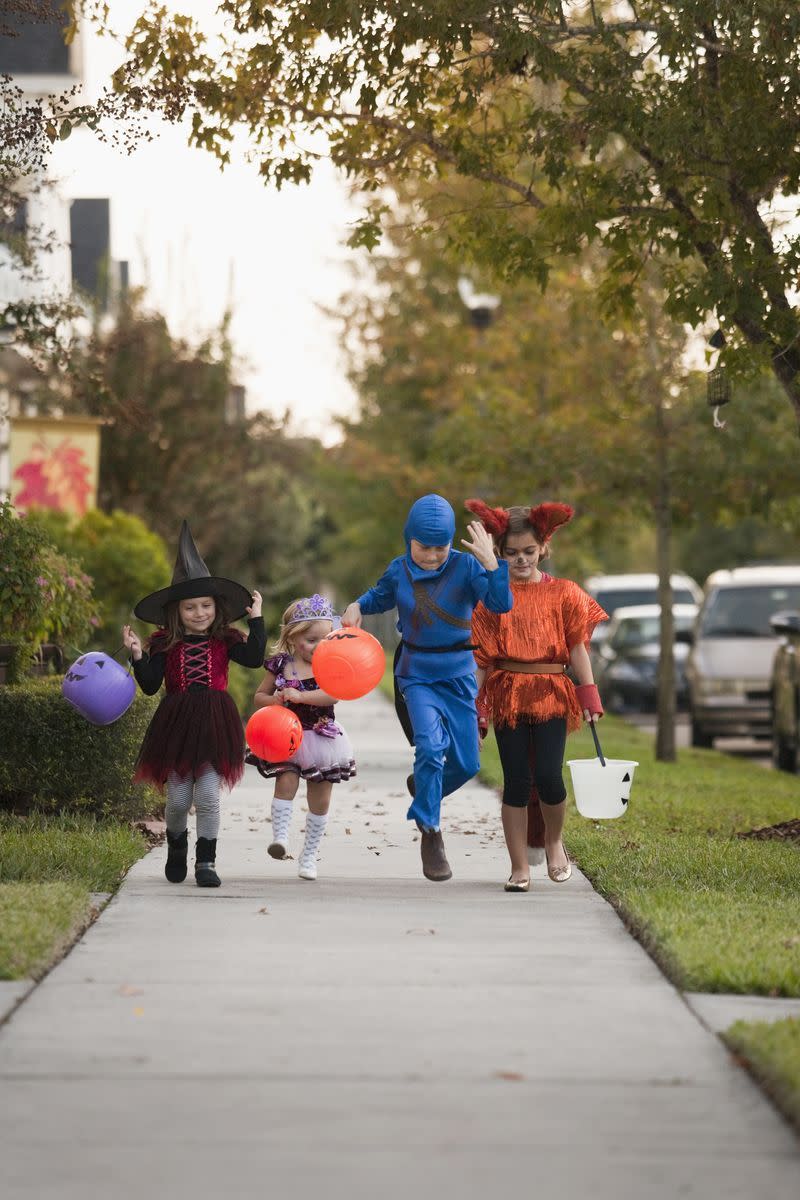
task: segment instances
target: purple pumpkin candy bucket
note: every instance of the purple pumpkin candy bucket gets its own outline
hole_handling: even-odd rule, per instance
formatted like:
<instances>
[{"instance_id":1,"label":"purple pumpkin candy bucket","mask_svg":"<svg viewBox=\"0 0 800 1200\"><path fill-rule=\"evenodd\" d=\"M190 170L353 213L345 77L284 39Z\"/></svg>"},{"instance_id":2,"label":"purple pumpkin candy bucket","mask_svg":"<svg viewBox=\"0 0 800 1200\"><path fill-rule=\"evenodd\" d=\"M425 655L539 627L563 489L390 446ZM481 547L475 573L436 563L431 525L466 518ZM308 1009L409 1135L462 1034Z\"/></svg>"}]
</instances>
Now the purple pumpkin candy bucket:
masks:
<instances>
[{"instance_id":1,"label":"purple pumpkin candy bucket","mask_svg":"<svg viewBox=\"0 0 800 1200\"><path fill-rule=\"evenodd\" d=\"M127 710L133 701L136 690L135 680L129 672L113 659L103 652L91 652L82 656L68 669L62 684L62 693L66 700L92 724L100 726L108 725L120 718Z\"/></svg>"}]
</instances>

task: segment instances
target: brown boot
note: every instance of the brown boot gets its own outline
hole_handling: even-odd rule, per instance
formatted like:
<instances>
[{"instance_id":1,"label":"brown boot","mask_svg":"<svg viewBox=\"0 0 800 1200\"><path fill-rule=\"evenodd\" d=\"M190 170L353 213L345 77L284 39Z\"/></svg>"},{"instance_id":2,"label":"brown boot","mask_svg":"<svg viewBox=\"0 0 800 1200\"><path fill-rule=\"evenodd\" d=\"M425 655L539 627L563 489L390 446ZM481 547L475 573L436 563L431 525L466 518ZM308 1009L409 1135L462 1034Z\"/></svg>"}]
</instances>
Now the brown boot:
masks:
<instances>
[{"instance_id":1,"label":"brown boot","mask_svg":"<svg viewBox=\"0 0 800 1200\"><path fill-rule=\"evenodd\" d=\"M452 877L452 872L446 857L441 832L422 829L421 834L421 852L423 873L426 878L432 881L446 881Z\"/></svg>"}]
</instances>

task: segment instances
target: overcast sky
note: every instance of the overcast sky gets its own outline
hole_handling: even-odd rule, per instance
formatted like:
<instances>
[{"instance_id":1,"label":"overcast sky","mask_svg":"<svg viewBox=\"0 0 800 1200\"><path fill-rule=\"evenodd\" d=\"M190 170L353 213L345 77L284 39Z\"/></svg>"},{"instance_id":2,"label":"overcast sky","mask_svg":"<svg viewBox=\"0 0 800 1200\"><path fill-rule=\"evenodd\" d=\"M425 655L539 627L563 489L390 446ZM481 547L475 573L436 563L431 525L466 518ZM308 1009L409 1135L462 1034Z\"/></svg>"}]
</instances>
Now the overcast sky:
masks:
<instances>
[{"instance_id":1,"label":"overcast sky","mask_svg":"<svg viewBox=\"0 0 800 1200\"><path fill-rule=\"evenodd\" d=\"M265 187L243 156L223 173L210 153L188 149L183 129L163 127L157 140L128 156L104 147L85 131L56 146L52 167L70 197L108 196L111 200L112 258L129 260L132 284L145 284L149 302L166 316L174 333L196 340L218 325L228 303L233 309L232 336L241 364L240 379L248 389L248 407L291 412L296 429L332 438L331 415L352 409L354 398L345 376L335 325L316 309L318 304L333 305L350 284L343 241L353 213L343 182L323 163L310 186L276 191ZM119 44L89 36L83 44L84 76L89 97L95 96L122 56ZM116 0L111 7L116 29L126 30L142 9L142 0ZM171 2L169 7L190 12L200 20L210 18L216 6L213 0L191 0L191 4Z\"/></svg>"}]
</instances>

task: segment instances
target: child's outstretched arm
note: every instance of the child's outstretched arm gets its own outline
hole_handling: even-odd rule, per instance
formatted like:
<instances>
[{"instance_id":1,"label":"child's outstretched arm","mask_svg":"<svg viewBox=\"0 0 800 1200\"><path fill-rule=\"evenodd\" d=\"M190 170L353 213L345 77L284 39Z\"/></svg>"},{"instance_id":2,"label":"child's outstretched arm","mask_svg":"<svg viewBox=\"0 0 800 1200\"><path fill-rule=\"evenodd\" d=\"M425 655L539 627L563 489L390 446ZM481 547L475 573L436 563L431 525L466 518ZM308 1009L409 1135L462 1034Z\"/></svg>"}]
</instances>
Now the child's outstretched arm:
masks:
<instances>
[{"instance_id":1,"label":"child's outstretched arm","mask_svg":"<svg viewBox=\"0 0 800 1200\"><path fill-rule=\"evenodd\" d=\"M375 585L350 604L342 615L342 625L360 627L362 615L370 615L388 611L395 607L397 602L398 564L396 559L389 566Z\"/></svg>"}]
</instances>

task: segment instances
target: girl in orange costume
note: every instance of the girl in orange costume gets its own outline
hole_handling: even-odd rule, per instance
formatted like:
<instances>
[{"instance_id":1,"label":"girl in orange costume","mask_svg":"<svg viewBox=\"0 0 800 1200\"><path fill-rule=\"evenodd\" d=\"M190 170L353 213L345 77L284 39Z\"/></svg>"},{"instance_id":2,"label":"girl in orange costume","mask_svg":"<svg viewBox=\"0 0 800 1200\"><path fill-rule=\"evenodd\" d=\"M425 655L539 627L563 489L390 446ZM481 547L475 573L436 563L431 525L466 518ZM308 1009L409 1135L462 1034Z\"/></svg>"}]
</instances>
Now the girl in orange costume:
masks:
<instances>
[{"instance_id":1,"label":"girl in orange costume","mask_svg":"<svg viewBox=\"0 0 800 1200\"><path fill-rule=\"evenodd\" d=\"M557 528L571 519L574 510L564 504L542 504L535 507L491 508L479 500L469 500L465 506L478 517L495 540L499 559L507 561L514 604L509 613L495 614L478 605L473 617L472 634L478 668L479 714L483 727L493 720L504 777L502 821L511 863L511 875L504 888L509 891L528 891L531 882L528 858L528 806L537 793L541 803L548 874L553 882L566 882L572 869L561 839L566 807L566 792L562 772L566 736L585 720L596 721L603 713L586 646L596 625L608 617L599 605L573 581L553 578L539 569L539 562L549 554L549 541ZM575 686L566 674L571 666L580 682Z\"/></svg>"}]
</instances>

